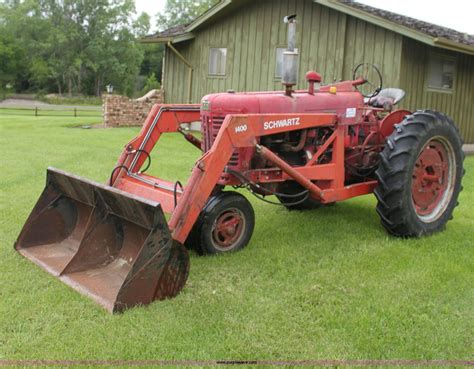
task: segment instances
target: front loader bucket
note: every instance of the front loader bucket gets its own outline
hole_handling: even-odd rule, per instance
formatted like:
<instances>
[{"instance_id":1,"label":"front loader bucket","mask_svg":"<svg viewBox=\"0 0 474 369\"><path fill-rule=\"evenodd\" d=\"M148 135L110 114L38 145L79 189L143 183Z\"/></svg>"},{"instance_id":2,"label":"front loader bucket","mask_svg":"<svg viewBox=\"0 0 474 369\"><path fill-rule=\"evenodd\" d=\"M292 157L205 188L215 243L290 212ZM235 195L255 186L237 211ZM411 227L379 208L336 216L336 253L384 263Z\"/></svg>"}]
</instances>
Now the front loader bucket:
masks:
<instances>
[{"instance_id":1,"label":"front loader bucket","mask_svg":"<svg viewBox=\"0 0 474 369\"><path fill-rule=\"evenodd\" d=\"M189 270L189 261L187 251L182 245L172 239L161 206L157 203L50 167L47 173L47 184L41 196L25 224L15 244L15 249L21 254L81 293L90 297L111 312L119 312L136 305L176 296L185 284Z\"/></svg>"}]
</instances>

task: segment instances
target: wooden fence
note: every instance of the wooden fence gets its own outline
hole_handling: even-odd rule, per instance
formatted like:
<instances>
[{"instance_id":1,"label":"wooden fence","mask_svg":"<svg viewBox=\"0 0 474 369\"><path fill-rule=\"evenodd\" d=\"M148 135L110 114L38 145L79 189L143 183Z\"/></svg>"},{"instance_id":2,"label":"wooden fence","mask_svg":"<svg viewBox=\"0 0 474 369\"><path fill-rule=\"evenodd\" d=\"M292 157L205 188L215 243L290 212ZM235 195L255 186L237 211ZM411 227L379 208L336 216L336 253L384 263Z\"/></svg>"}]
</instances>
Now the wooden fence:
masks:
<instances>
[{"instance_id":1,"label":"wooden fence","mask_svg":"<svg viewBox=\"0 0 474 369\"><path fill-rule=\"evenodd\" d=\"M72 108L56 109L36 107L34 108L27 108L5 107L0 107L0 115L14 115L42 117L48 116L55 117L53 116L62 117L102 117L102 109L92 109Z\"/></svg>"}]
</instances>

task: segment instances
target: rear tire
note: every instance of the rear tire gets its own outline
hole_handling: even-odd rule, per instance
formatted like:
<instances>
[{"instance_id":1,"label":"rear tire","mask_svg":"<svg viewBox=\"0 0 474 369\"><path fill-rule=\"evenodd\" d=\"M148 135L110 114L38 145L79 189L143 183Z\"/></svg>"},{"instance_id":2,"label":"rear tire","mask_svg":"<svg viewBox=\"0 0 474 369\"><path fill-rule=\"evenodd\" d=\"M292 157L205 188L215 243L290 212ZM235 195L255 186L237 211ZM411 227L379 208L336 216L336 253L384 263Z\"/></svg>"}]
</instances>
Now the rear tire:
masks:
<instances>
[{"instance_id":1,"label":"rear tire","mask_svg":"<svg viewBox=\"0 0 474 369\"><path fill-rule=\"evenodd\" d=\"M443 230L447 222L451 219L459 194L462 189L461 182L464 173L463 166L464 154L462 150L462 141L454 122L442 113L426 110L417 112L405 118L401 124L395 125L395 130L387 140L386 145L381 155L381 163L376 173L379 183L374 193L378 201L377 210L383 225L390 234L402 237L418 237L431 234Z\"/></svg>"},{"instance_id":2,"label":"rear tire","mask_svg":"<svg viewBox=\"0 0 474 369\"><path fill-rule=\"evenodd\" d=\"M305 200L304 199L308 195L304 194L296 197L276 196L282 205L289 210L296 210L300 211L309 210L313 210L318 208L323 205L317 200L309 197ZM278 186L278 192L284 194L293 195L301 193L306 189L294 181L286 181ZM291 205L291 203L296 203L298 204Z\"/></svg>"},{"instance_id":3,"label":"rear tire","mask_svg":"<svg viewBox=\"0 0 474 369\"><path fill-rule=\"evenodd\" d=\"M307 210L313 210L318 208L322 206L319 200L314 199L310 196L308 197L304 194L296 197L292 197L280 196L276 195L280 203L286 208L291 211L292 210L302 211ZM277 192L284 194L293 195L301 193L307 190L295 181L287 181L280 184L277 188ZM305 164L301 156L296 153L286 153L282 155L282 158L292 166L302 166ZM298 203L294 205L290 205L293 203ZM308 199L304 200L306 196Z\"/></svg>"},{"instance_id":4,"label":"rear tire","mask_svg":"<svg viewBox=\"0 0 474 369\"><path fill-rule=\"evenodd\" d=\"M249 201L241 194L234 192L222 192L210 198L210 199L202 211L186 243L188 247L193 249L201 255L211 255L238 251L244 248L248 243L253 233L255 222L255 217L253 209Z\"/></svg>"}]
</instances>

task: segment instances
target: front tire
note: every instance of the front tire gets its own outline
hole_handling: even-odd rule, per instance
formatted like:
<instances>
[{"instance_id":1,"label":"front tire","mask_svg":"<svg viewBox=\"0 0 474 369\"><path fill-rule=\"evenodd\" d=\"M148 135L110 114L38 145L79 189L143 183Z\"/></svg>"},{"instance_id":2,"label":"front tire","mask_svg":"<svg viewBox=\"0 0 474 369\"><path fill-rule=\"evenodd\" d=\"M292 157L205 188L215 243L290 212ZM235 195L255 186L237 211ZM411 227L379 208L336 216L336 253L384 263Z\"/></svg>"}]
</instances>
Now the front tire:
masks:
<instances>
[{"instance_id":1,"label":"front tire","mask_svg":"<svg viewBox=\"0 0 474 369\"><path fill-rule=\"evenodd\" d=\"M464 173L463 166L464 155L462 149L462 141L458 131L452 120L440 113L426 110L417 112L405 118L403 122L395 126L395 130L387 140L385 148L381 154L381 163L376 173L379 183L374 192L378 201L377 210L383 225L390 234L402 237L418 237L431 234L443 230L446 224L452 217L453 210L457 205L458 196L462 189L461 182Z\"/></svg>"},{"instance_id":2,"label":"front tire","mask_svg":"<svg viewBox=\"0 0 474 369\"><path fill-rule=\"evenodd\" d=\"M249 201L241 194L234 192L222 192L210 198L210 199L202 211L186 243L188 247L195 249L201 255L211 255L238 251L244 248L248 243L253 233L255 222L255 217L253 209Z\"/></svg>"}]
</instances>

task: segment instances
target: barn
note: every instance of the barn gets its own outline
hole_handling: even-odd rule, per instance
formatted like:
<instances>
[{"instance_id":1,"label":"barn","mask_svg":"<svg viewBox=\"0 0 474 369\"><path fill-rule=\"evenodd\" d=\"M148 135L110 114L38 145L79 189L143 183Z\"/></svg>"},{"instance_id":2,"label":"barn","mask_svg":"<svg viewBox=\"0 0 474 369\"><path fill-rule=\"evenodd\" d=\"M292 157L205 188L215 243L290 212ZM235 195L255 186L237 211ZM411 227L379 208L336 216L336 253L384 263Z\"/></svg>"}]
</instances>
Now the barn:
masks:
<instances>
[{"instance_id":1,"label":"barn","mask_svg":"<svg viewBox=\"0 0 474 369\"><path fill-rule=\"evenodd\" d=\"M408 93L401 107L411 110L426 108L442 111L449 115L458 123L465 143L474 143L474 36L351 1L323 0L223 0L188 25L182 25L145 38L144 43L165 43L166 49L163 70L163 85L166 103L199 103L203 95L230 90L247 91L281 90L282 56L287 40L287 27L282 21L285 15L296 14L298 19L297 47L300 54L299 63L299 87L306 86L305 74L309 69L321 73L325 84L344 79L352 78L353 67L364 62L375 64L382 72L385 87L400 87Z\"/></svg>"}]
</instances>

